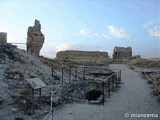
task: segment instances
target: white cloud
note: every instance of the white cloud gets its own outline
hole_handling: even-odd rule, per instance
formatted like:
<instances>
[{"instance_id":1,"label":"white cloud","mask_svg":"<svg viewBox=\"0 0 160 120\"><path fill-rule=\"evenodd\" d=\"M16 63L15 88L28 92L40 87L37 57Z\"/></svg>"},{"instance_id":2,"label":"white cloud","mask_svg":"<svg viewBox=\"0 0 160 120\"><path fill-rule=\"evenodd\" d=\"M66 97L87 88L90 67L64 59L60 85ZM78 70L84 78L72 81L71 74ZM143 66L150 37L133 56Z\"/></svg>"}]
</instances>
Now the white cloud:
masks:
<instances>
[{"instance_id":1,"label":"white cloud","mask_svg":"<svg viewBox=\"0 0 160 120\"><path fill-rule=\"evenodd\" d=\"M110 38L110 36L106 34L102 34L102 37L106 38Z\"/></svg>"},{"instance_id":2,"label":"white cloud","mask_svg":"<svg viewBox=\"0 0 160 120\"><path fill-rule=\"evenodd\" d=\"M94 45L79 44L60 44L56 46L56 51L58 52L59 51L72 50L81 50L84 51L82 50L87 51L103 51L102 48L102 46L96 45L92 46Z\"/></svg>"},{"instance_id":3,"label":"white cloud","mask_svg":"<svg viewBox=\"0 0 160 120\"><path fill-rule=\"evenodd\" d=\"M119 29L114 27L115 26L112 25L108 26L109 31L109 35L117 38L124 38L129 36L126 34L124 29L122 28Z\"/></svg>"},{"instance_id":4,"label":"white cloud","mask_svg":"<svg viewBox=\"0 0 160 120\"><path fill-rule=\"evenodd\" d=\"M159 20L156 19L152 20L143 24L143 27L146 28L152 25L158 21Z\"/></svg>"},{"instance_id":5,"label":"white cloud","mask_svg":"<svg viewBox=\"0 0 160 120\"><path fill-rule=\"evenodd\" d=\"M41 50L40 55L44 56L48 58L52 58L52 59L56 57L56 51L49 51L45 50L47 51L42 51Z\"/></svg>"},{"instance_id":6,"label":"white cloud","mask_svg":"<svg viewBox=\"0 0 160 120\"><path fill-rule=\"evenodd\" d=\"M45 43L42 48L40 52L40 55L42 55L49 58L55 58L56 57L56 53L60 51L70 50L71 46L70 44L62 44L56 45Z\"/></svg>"},{"instance_id":7,"label":"white cloud","mask_svg":"<svg viewBox=\"0 0 160 120\"><path fill-rule=\"evenodd\" d=\"M45 44L42 49L41 52L41 54L39 54L49 58L55 58L57 53L57 52L62 51L69 50L73 50L88 51L104 51L108 52L108 53L111 57L112 51L113 50L110 50L106 49L106 47L99 45L94 45L78 44L71 44L66 43L57 45L49 44ZM47 46L47 50L46 48Z\"/></svg>"},{"instance_id":8,"label":"white cloud","mask_svg":"<svg viewBox=\"0 0 160 120\"><path fill-rule=\"evenodd\" d=\"M54 44L52 43L47 42L49 41L45 41L43 46L41 50L40 51L40 55L42 55L49 58L55 58L56 54L56 49Z\"/></svg>"},{"instance_id":9,"label":"white cloud","mask_svg":"<svg viewBox=\"0 0 160 120\"><path fill-rule=\"evenodd\" d=\"M81 29L79 32L80 35L85 36L89 35L90 33L90 31L89 30L85 28L86 29Z\"/></svg>"},{"instance_id":10,"label":"white cloud","mask_svg":"<svg viewBox=\"0 0 160 120\"><path fill-rule=\"evenodd\" d=\"M129 36L125 33L125 32L124 28L120 28L119 30L119 28L115 28L113 25L109 25L108 28L108 32L105 34L96 33L95 31L95 33L91 32L90 31L89 29L85 28L86 29L81 29L78 34L75 34L74 32L73 36L75 36L79 35L88 37L93 38L101 38L99 37L107 38L107 39L112 37L121 38L125 38Z\"/></svg>"},{"instance_id":11,"label":"white cloud","mask_svg":"<svg viewBox=\"0 0 160 120\"><path fill-rule=\"evenodd\" d=\"M98 33L92 34L94 33L91 33L89 29L85 28L86 29L82 29L80 30L78 35L79 35L92 38L99 37L99 34ZM73 34L73 36L76 36L76 34Z\"/></svg>"},{"instance_id":12,"label":"white cloud","mask_svg":"<svg viewBox=\"0 0 160 120\"><path fill-rule=\"evenodd\" d=\"M56 49L57 53L59 51L69 50L71 47L71 45L69 44L61 44L57 46L56 45Z\"/></svg>"},{"instance_id":13,"label":"white cloud","mask_svg":"<svg viewBox=\"0 0 160 120\"><path fill-rule=\"evenodd\" d=\"M160 27L155 26L155 27L148 30L149 34L150 35L156 37L160 37Z\"/></svg>"}]
</instances>

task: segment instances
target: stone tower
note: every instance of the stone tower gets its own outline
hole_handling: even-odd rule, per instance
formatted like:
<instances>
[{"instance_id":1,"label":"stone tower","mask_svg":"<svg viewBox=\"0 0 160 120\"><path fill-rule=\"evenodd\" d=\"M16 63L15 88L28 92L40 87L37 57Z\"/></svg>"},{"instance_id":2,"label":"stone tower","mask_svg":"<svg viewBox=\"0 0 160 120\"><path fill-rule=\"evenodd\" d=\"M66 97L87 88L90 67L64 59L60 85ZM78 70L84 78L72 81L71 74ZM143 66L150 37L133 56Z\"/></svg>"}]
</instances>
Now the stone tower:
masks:
<instances>
[{"instance_id":1,"label":"stone tower","mask_svg":"<svg viewBox=\"0 0 160 120\"><path fill-rule=\"evenodd\" d=\"M35 23L33 27L31 26L28 27L27 38L27 52L32 53L39 55L39 53L41 49L42 48L44 43L44 38L45 40L44 36L41 31L41 25L39 21L37 20L35 20Z\"/></svg>"},{"instance_id":2,"label":"stone tower","mask_svg":"<svg viewBox=\"0 0 160 120\"><path fill-rule=\"evenodd\" d=\"M0 32L0 44L4 44L7 43L7 33L3 32Z\"/></svg>"},{"instance_id":3,"label":"stone tower","mask_svg":"<svg viewBox=\"0 0 160 120\"><path fill-rule=\"evenodd\" d=\"M132 56L132 48L130 47L125 47L127 48L123 47L116 47L118 46L114 47L113 54L113 60L119 60L130 59Z\"/></svg>"}]
</instances>

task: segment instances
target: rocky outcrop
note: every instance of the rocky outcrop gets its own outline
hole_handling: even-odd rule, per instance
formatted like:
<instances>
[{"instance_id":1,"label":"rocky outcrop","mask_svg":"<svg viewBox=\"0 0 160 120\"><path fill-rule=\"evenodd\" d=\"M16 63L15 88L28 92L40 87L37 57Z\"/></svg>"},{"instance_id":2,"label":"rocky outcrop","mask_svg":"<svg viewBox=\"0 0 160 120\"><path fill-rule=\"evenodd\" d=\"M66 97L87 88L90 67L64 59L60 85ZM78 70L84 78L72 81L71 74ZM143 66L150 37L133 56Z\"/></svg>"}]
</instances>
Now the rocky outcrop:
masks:
<instances>
[{"instance_id":1,"label":"rocky outcrop","mask_svg":"<svg viewBox=\"0 0 160 120\"><path fill-rule=\"evenodd\" d=\"M130 47L125 47L127 48L123 47L116 47L118 46L114 47L113 54L113 60L127 60L131 58L132 58L132 48Z\"/></svg>"},{"instance_id":2,"label":"rocky outcrop","mask_svg":"<svg viewBox=\"0 0 160 120\"><path fill-rule=\"evenodd\" d=\"M109 61L109 57L107 52L93 51L80 51L68 50L66 51L61 51L56 54L56 59L70 61L72 61L78 64L105 64Z\"/></svg>"},{"instance_id":3,"label":"rocky outcrop","mask_svg":"<svg viewBox=\"0 0 160 120\"><path fill-rule=\"evenodd\" d=\"M0 44L4 44L7 43L7 33L3 32L0 32Z\"/></svg>"},{"instance_id":4,"label":"rocky outcrop","mask_svg":"<svg viewBox=\"0 0 160 120\"><path fill-rule=\"evenodd\" d=\"M41 25L39 21L37 20L35 20L35 23L33 27L29 26L31 27L28 27L27 38L27 52L31 53L35 53L35 54L39 55L39 53L41 49L43 46L44 40L44 36L41 31Z\"/></svg>"}]
</instances>

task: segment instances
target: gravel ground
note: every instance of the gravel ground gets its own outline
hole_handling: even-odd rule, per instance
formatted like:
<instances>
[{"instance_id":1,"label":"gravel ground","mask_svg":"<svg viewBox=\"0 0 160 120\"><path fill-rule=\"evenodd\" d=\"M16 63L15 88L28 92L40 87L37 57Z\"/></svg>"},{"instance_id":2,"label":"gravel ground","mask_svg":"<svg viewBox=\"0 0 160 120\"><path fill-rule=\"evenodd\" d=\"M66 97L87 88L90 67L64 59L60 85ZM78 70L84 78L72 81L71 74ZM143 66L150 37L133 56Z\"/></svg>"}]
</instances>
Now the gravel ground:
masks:
<instances>
[{"instance_id":1,"label":"gravel ground","mask_svg":"<svg viewBox=\"0 0 160 120\"><path fill-rule=\"evenodd\" d=\"M112 94L110 99L107 99L107 101L104 106L102 105L92 105L79 103L67 104L61 107L61 108L56 111L54 111L54 120L133 120L160 120L160 109L160 105L156 100L157 97L152 96L151 93L150 87L146 82L145 80L141 78L140 73L136 72L135 71L130 69L125 65L121 65L115 64L117 65L110 65L110 68L115 69L121 69L122 71L122 80L123 84L121 84L121 87L119 91ZM131 117L131 114L142 114L155 114L159 115L159 117L158 118L154 117ZM51 114L48 119L49 120L51 120ZM127 117L124 116L127 115Z\"/></svg>"}]
</instances>

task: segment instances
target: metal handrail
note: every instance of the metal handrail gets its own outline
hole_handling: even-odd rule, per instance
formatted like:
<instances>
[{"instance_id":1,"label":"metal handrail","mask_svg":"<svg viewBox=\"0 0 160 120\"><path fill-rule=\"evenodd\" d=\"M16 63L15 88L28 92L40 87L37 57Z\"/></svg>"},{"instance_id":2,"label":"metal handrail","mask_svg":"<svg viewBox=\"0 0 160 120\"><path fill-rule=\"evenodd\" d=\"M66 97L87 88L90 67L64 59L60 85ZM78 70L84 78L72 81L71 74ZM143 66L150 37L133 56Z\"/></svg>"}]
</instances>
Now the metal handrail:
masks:
<instances>
[{"instance_id":1,"label":"metal handrail","mask_svg":"<svg viewBox=\"0 0 160 120\"><path fill-rule=\"evenodd\" d=\"M103 91L102 89L103 93L103 104L104 106L105 98L105 92L108 90L108 96L110 99L110 87L112 84L112 90L114 93L114 86L116 81L116 88L118 85L117 86L118 82L119 77L121 81L121 70L118 70L118 72L114 72L113 74L106 78L106 80L103 80L102 83L102 87ZM117 75L117 79L116 80L111 82L109 79L112 78L112 80L116 79L111 77L115 77L113 76ZM105 83L107 80L108 88L107 86L108 89L105 89Z\"/></svg>"},{"instance_id":2,"label":"metal handrail","mask_svg":"<svg viewBox=\"0 0 160 120\"><path fill-rule=\"evenodd\" d=\"M118 72L115 72L111 75L106 78L106 80L103 80L102 81L103 95L103 102L102 100L104 106L104 100L105 102L104 98L105 100L105 93L107 90L107 88L105 91L105 83L104 85L105 81L107 81L107 82L109 86L108 86L108 91L109 89L108 93L110 96L110 86L111 84L114 85L115 83L115 82L111 83L109 83L112 82L108 80L117 74L117 77L118 78L119 76L121 81L121 70L118 70ZM52 93L51 95L51 109L47 115L45 116L44 120L46 120L51 113L52 115L52 120L53 120L53 115L52 100ZM63 68L59 68L62 70L62 87L63 85L63 69L65 68L61 67ZM52 68L52 74L51 74L53 78L54 74L53 73L55 68ZM73 68L73 67L70 67L66 70L69 70L70 72L70 68ZM84 73L85 69L84 69L83 73L85 76L85 71ZM116 85L118 80L118 79L117 79L116 80ZM74 67L74 69L75 68L77 67ZM50 91L52 92L52 90ZM69 82L70 84L70 81ZM117 88L117 85L116 86Z\"/></svg>"}]
</instances>

